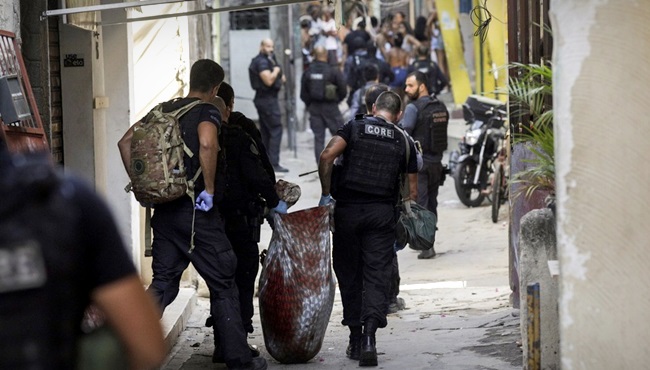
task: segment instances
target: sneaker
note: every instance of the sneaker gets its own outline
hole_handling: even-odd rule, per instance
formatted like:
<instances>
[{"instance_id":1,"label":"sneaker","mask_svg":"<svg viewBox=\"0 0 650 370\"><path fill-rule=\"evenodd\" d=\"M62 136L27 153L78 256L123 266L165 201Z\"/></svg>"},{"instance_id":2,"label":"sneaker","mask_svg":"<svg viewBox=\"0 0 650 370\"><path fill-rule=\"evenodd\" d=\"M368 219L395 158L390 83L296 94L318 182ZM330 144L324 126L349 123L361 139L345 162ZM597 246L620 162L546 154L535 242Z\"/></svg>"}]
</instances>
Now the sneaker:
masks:
<instances>
[{"instance_id":1,"label":"sneaker","mask_svg":"<svg viewBox=\"0 0 650 370\"><path fill-rule=\"evenodd\" d=\"M406 307L404 299L400 297L395 297L397 298L392 299L388 307L388 313L391 314L398 312L400 310L404 310Z\"/></svg>"},{"instance_id":2,"label":"sneaker","mask_svg":"<svg viewBox=\"0 0 650 370\"><path fill-rule=\"evenodd\" d=\"M225 361L222 352L220 348L215 346L215 348L213 352L212 361L214 363L225 363ZM249 344L248 346L251 352L251 355L254 359L259 357L260 356L260 352L257 346L251 345Z\"/></svg>"},{"instance_id":3,"label":"sneaker","mask_svg":"<svg viewBox=\"0 0 650 370\"><path fill-rule=\"evenodd\" d=\"M406 309L406 306L404 298L398 297L396 302L398 310L402 310Z\"/></svg>"},{"instance_id":4,"label":"sneaker","mask_svg":"<svg viewBox=\"0 0 650 370\"><path fill-rule=\"evenodd\" d=\"M252 361L244 365L237 367L230 367L227 369L232 370L266 370L268 366L266 361L265 359L260 357L257 357L252 359Z\"/></svg>"},{"instance_id":5,"label":"sneaker","mask_svg":"<svg viewBox=\"0 0 650 370\"><path fill-rule=\"evenodd\" d=\"M417 258L420 259L430 259L435 257L436 255L436 254L433 248L432 248L421 251Z\"/></svg>"},{"instance_id":6,"label":"sneaker","mask_svg":"<svg viewBox=\"0 0 650 370\"><path fill-rule=\"evenodd\" d=\"M273 166L275 172L281 173L285 173L290 171L286 168L285 168L278 164L278 165Z\"/></svg>"}]
</instances>

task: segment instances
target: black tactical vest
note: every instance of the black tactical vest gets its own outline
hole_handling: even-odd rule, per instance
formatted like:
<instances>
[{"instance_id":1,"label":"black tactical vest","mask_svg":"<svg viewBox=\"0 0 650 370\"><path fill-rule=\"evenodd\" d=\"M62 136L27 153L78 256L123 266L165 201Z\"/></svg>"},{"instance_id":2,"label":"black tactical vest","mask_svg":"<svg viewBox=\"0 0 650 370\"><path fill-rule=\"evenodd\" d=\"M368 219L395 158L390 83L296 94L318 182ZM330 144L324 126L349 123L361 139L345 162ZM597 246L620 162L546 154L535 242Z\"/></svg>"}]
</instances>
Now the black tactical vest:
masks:
<instances>
[{"instance_id":1,"label":"black tactical vest","mask_svg":"<svg viewBox=\"0 0 650 370\"><path fill-rule=\"evenodd\" d=\"M427 76L431 73L433 72L433 66L434 68L433 62L432 62L428 60L417 60L413 62L413 66L415 70L423 73L427 75Z\"/></svg>"},{"instance_id":2,"label":"black tactical vest","mask_svg":"<svg viewBox=\"0 0 650 370\"><path fill-rule=\"evenodd\" d=\"M329 67L326 63L320 62L315 62L310 65L308 72L307 70L309 82L309 90L310 100L318 102L325 101L325 92L326 84L329 79Z\"/></svg>"},{"instance_id":3,"label":"black tactical vest","mask_svg":"<svg viewBox=\"0 0 650 370\"><path fill-rule=\"evenodd\" d=\"M222 125L221 131L219 136L220 146L227 154L226 161L225 170L223 174L225 178L224 183L224 194L223 199L219 204L220 212L228 214L240 210L246 210L250 202L258 198L258 194L253 194L243 181L242 171L247 171L242 167L240 159L242 151L249 150L258 150L253 140L244 130L241 126L230 123ZM250 148L254 145L254 149Z\"/></svg>"},{"instance_id":4,"label":"black tactical vest","mask_svg":"<svg viewBox=\"0 0 650 370\"><path fill-rule=\"evenodd\" d=\"M420 142L424 154L435 155L441 155L447 148L447 131L449 119L449 113L445 105L441 102L434 98L430 97L426 99L418 99L413 102L418 111L416 124L412 134L413 139Z\"/></svg>"},{"instance_id":5,"label":"black tactical vest","mask_svg":"<svg viewBox=\"0 0 650 370\"><path fill-rule=\"evenodd\" d=\"M434 62L429 60L415 60L412 65L415 70L425 74L427 82L426 86L429 92L430 93L439 93L436 71L437 67L438 68Z\"/></svg>"},{"instance_id":6,"label":"black tactical vest","mask_svg":"<svg viewBox=\"0 0 650 370\"><path fill-rule=\"evenodd\" d=\"M74 190L61 183L57 174L48 165L40 164L23 166L20 170L7 170L8 163L0 161L6 178L0 181L0 190L6 195L0 203L0 271L0 364L13 369L60 369L73 367L76 351L76 340L89 288L80 267L84 265L86 247L76 239L79 212L71 206L68 194Z\"/></svg>"},{"instance_id":7,"label":"black tactical vest","mask_svg":"<svg viewBox=\"0 0 650 370\"><path fill-rule=\"evenodd\" d=\"M339 185L348 189L382 197L394 196L399 189L398 184L400 172L406 154L406 145L404 137L394 125L373 117L367 117L355 120L353 124L351 141L347 146L344 155L344 164Z\"/></svg>"}]
</instances>

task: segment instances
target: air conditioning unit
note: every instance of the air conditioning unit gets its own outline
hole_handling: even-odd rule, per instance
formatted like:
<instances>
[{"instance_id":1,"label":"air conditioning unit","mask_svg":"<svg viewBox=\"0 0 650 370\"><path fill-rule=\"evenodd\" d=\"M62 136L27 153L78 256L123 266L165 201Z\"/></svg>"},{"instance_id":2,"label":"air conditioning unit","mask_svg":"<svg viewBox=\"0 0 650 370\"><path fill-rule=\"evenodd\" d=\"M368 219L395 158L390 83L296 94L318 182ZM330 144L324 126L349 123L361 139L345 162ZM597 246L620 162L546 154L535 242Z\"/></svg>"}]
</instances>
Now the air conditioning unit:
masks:
<instances>
[{"instance_id":1,"label":"air conditioning unit","mask_svg":"<svg viewBox=\"0 0 650 370\"><path fill-rule=\"evenodd\" d=\"M0 116L5 124L10 124L31 117L31 111L24 93L22 89L21 82L17 75L6 75L1 77L0 78Z\"/></svg>"}]
</instances>

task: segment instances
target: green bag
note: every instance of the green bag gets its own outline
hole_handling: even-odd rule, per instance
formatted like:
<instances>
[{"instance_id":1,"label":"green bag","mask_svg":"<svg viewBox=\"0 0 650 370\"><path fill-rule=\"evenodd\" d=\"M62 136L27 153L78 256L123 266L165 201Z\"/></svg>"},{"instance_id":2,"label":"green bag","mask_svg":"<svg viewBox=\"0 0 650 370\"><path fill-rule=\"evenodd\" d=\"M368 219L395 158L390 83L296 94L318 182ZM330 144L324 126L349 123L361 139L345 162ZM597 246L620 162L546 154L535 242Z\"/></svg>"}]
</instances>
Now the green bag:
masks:
<instances>
[{"instance_id":1,"label":"green bag","mask_svg":"<svg viewBox=\"0 0 650 370\"><path fill-rule=\"evenodd\" d=\"M128 369L129 363L126 350L112 328L107 325L103 325L89 333L83 334L78 343L77 370L105 370Z\"/></svg>"},{"instance_id":2,"label":"green bag","mask_svg":"<svg viewBox=\"0 0 650 370\"><path fill-rule=\"evenodd\" d=\"M401 197L399 205L400 209L400 215L395 230L397 244L402 247L408 244L411 249L418 250L425 250L432 249L435 241L435 235L437 228L437 217L434 213L419 205L414 201L403 199L408 199L409 183L407 174L402 174L402 180L400 184L400 193ZM408 165L409 159L409 141L405 133L400 129L406 143L406 162ZM416 149L419 143L415 142Z\"/></svg>"},{"instance_id":3,"label":"green bag","mask_svg":"<svg viewBox=\"0 0 650 370\"><path fill-rule=\"evenodd\" d=\"M406 201L401 204L400 214L396 228L396 239L398 244L402 246L408 244L411 249L418 250L427 250L432 248L435 241L437 219L436 215L432 212L414 202Z\"/></svg>"},{"instance_id":4,"label":"green bag","mask_svg":"<svg viewBox=\"0 0 650 370\"><path fill-rule=\"evenodd\" d=\"M104 314L92 304L85 311L81 327L83 333L77 343L77 370L106 370L129 369L129 361L126 348L110 325L105 322Z\"/></svg>"},{"instance_id":5,"label":"green bag","mask_svg":"<svg viewBox=\"0 0 650 370\"><path fill-rule=\"evenodd\" d=\"M327 82L326 81L325 88L325 92L324 96L327 101L337 101L338 99L337 90L337 86L334 84Z\"/></svg>"}]
</instances>

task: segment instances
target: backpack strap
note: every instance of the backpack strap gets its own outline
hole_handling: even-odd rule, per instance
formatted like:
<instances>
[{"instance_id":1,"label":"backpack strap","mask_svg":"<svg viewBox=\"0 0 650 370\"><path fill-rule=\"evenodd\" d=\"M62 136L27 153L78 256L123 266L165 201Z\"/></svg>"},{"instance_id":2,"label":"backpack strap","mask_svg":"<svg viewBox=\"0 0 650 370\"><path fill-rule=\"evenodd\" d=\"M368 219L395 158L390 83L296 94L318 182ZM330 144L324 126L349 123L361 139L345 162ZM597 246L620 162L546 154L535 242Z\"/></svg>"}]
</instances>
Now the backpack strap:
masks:
<instances>
[{"instance_id":1,"label":"backpack strap","mask_svg":"<svg viewBox=\"0 0 650 370\"><path fill-rule=\"evenodd\" d=\"M195 183L198 178L202 172L202 168L199 167L192 179L187 179L187 188L186 193L190 198L192 202L194 202L195 194L194 189ZM204 103L204 102L200 100L196 100L170 113L178 119L188 112L193 108L199 104ZM194 240L195 234L194 227L196 211L196 207L193 207L193 212L191 232L190 247L188 253L192 253L195 246ZM184 151L191 158L195 155L183 141Z\"/></svg>"},{"instance_id":2,"label":"backpack strap","mask_svg":"<svg viewBox=\"0 0 650 370\"><path fill-rule=\"evenodd\" d=\"M151 208L146 206L145 219L145 257L151 256L152 254L151 220ZM174 116L178 120L196 106L200 104L210 104L197 99L167 114ZM195 183L202 172L201 166L192 178L187 180L187 188L186 193L190 198L193 203L195 194L194 189ZM194 228L196 209L194 206L193 211L190 246L189 253L191 253L195 247L194 240L195 233ZM162 104L158 104L150 113L158 117L162 116ZM183 147L185 154L191 158L195 155L183 141Z\"/></svg>"},{"instance_id":3,"label":"backpack strap","mask_svg":"<svg viewBox=\"0 0 650 370\"><path fill-rule=\"evenodd\" d=\"M403 200L407 198L407 192L409 191L408 180L408 176L406 171L402 175L402 179L400 185L400 195L401 197L399 201L404 208L405 212L412 217L413 213L410 207L410 203ZM403 135L405 141L406 147L406 166L408 169L408 165L410 157L410 148L409 141L403 129L396 125L397 130Z\"/></svg>"},{"instance_id":4,"label":"backpack strap","mask_svg":"<svg viewBox=\"0 0 650 370\"><path fill-rule=\"evenodd\" d=\"M145 248L144 257L152 257L152 239L151 230L152 232L151 224L151 220L152 214L150 205L145 208Z\"/></svg>"}]
</instances>

